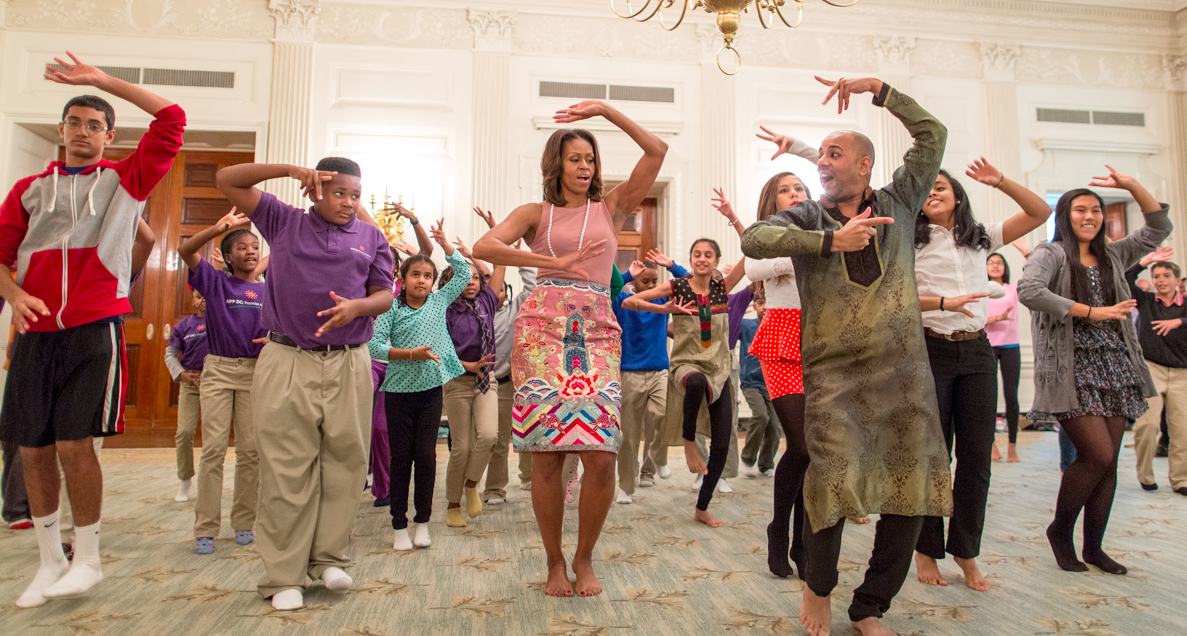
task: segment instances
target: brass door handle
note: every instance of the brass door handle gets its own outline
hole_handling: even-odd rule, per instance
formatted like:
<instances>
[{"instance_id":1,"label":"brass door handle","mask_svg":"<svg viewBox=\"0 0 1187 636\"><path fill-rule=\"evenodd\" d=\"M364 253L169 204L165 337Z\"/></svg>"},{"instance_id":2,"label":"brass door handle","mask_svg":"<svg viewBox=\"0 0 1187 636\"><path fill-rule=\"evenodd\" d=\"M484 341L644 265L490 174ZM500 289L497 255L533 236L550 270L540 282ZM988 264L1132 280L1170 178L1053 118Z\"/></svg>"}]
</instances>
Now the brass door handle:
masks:
<instances>
[{"instance_id":1,"label":"brass door handle","mask_svg":"<svg viewBox=\"0 0 1187 636\"><path fill-rule=\"evenodd\" d=\"M150 323L146 328L146 340L152 340L154 333L154 325Z\"/></svg>"}]
</instances>

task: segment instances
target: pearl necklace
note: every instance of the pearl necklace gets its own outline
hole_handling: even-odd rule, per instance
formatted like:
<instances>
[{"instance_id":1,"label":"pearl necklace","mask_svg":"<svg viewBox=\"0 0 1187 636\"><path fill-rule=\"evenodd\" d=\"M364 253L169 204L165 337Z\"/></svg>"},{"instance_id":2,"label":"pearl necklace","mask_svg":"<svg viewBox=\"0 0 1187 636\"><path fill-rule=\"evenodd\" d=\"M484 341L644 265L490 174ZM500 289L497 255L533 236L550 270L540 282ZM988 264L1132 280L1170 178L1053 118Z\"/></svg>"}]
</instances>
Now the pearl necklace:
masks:
<instances>
[{"instance_id":1,"label":"pearl necklace","mask_svg":"<svg viewBox=\"0 0 1187 636\"><path fill-rule=\"evenodd\" d=\"M577 251L581 251L587 226L591 203L591 199L587 198L587 204L585 214L577 248ZM549 225L546 234L547 244L551 255L556 259L556 255L551 242L551 231L553 224L553 216L555 205L550 203Z\"/></svg>"}]
</instances>

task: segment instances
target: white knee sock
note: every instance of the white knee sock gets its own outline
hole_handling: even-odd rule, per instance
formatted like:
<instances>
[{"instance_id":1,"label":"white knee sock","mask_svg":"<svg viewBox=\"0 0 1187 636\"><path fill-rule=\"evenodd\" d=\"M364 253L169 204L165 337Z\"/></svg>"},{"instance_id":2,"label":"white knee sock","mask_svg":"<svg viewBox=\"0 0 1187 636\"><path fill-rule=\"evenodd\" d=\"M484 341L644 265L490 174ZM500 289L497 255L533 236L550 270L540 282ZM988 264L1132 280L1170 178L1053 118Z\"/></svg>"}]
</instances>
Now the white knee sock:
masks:
<instances>
[{"instance_id":1,"label":"white knee sock","mask_svg":"<svg viewBox=\"0 0 1187 636\"><path fill-rule=\"evenodd\" d=\"M71 597L81 596L103 579L99 555L99 543L100 521L88 526L76 527L74 545L75 555L69 572L43 593L48 598Z\"/></svg>"},{"instance_id":2,"label":"white knee sock","mask_svg":"<svg viewBox=\"0 0 1187 636\"><path fill-rule=\"evenodd\" d=\"M43 594L45 590L60 580L67 572L70 566L62 551L59 513L56 511L44 517L33 517L32 522L35 529L40 555L40 566L32 582L15 603L24 608L40 606L47 602Z\"/></svg>"}]
</instances>

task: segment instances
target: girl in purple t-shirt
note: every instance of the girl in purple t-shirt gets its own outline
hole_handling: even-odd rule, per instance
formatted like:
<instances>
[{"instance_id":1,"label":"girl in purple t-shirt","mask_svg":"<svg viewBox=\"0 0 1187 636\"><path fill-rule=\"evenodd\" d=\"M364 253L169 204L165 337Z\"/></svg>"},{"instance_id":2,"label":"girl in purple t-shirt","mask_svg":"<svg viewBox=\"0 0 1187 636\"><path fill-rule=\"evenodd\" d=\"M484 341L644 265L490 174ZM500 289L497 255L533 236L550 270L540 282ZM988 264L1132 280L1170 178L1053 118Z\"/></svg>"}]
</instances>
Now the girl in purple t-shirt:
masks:
<instances>
[{"instance_id":1,"label":"girl in purple t-shirt","mask_svg":"<svg viewBox=\"0 0 1187 636\"><path fill-rule=\"evenodd\" d=\"M209 352L204 362L199 389L204 444L198 472L198 490L195 508L194 549L195 554L212 554L221 525L221 497L223 486L223 465L233 422L236 445L236 467L231 522L239 546L254 542L253 529L257 513L258 459L251 400L251 392L255 366L266 332L261 325L264 283L259 281L260 240L250 229L247 217L232 210L214 225L189 238L179 246L178 253L189 269L189 284L206 298L207 337ZM220 247L227 273L221 272L197 255L202 246L223 233Z\"/></svg>"}]
</instances>

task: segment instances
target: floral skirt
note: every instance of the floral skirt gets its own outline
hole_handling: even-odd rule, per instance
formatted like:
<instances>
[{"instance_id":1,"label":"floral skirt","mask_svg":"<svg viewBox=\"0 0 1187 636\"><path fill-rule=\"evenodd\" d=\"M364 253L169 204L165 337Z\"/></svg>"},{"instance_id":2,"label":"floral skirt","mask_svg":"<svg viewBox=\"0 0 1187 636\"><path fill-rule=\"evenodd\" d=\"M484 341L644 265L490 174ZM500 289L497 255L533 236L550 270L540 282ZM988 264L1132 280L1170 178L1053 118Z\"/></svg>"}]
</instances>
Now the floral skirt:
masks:
<instances>
[{"instance_id":1,"label":"floral skirt","mask_svg":"<svg viewBox=\"0 0 1187 636\"><path fill-rule=\"evenodd\" d=\"M1133 367L1126 349L1121 345L1110 342L1103 346L1084 347L1076 346L1074 351L1075 378L1078 408L1062 413L1049 413L1033 410L1027 414L1029 419L1062 421L1090 415L1105 417L1122 417L1132 420L1138 419L1148 409L1144 391L1144 381Z\"/></svg>"},{"instance_id":2,"label":"floral skirt","mask_svg":"<svg viewBox=\"0 0 1187 636\"><path fill-rule=\"evenodd\" d=\"M543 279L522 306L514 324L514 342L511 354L512 379L516 387L513 405L513 443L516 452L601 450L616 453L620 443L621 388L619 378L621 351L621 330L612 311L608 287L595 283L557 279Z\"/></svg>"}]
</instances>

